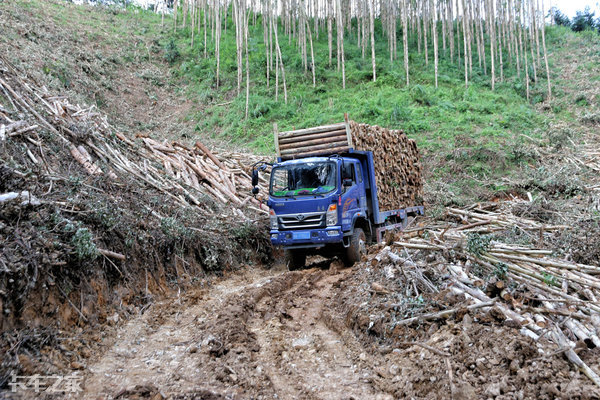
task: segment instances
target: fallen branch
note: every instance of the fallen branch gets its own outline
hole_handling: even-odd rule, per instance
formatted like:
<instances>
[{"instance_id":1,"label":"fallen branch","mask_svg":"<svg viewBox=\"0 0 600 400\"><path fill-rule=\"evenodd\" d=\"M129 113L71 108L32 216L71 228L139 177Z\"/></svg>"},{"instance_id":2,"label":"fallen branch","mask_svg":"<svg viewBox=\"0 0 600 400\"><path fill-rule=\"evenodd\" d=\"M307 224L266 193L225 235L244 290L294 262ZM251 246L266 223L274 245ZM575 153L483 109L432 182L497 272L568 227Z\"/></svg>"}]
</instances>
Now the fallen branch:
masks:
<instances>
[{"instance_id":1,"label":"fallen branch","mask_svg":"<svg viewBox=\"0 0 600 400\"><path fill-rule=\"evenodd\" d=\"M473 304L466 307L462 307L440 311L435 313L426 314L402 320L396 323L396 325L409 325L415 322L420 322L439 319L446 318L460 311L465 309L469 310L473 310L481 308L490 307L496 304L495 299L490 301Z\"/></svg>"},{"instance_id":2,"label":"fallen branch","mask_svg":"<svg viewBox=\"0 0 600 400\"><path fill-rule=\"evenodd\" d=\"M97 249L98 253L104 256L111 258L117 259L121 261L125 261L126 260L126 256L122 254L103 249Z\"/></svg>"}]
</instances>

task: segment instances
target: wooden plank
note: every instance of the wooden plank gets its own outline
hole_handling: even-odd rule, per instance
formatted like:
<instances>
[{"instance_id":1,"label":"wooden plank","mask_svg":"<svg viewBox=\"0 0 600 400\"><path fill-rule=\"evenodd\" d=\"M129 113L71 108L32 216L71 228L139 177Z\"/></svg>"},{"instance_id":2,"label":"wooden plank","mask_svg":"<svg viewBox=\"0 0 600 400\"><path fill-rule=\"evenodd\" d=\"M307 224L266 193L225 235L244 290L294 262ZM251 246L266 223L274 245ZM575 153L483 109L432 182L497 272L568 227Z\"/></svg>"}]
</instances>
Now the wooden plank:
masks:
<instances>
[{"instance_id":1,"label":"wooden plank","mask_svg":"<svg viewBox=\"0 0 600 400\"><path fill-rule=\"evenodd\" d=\"M336 130L345 129L345 123L336 123L338 124L326 125L317 127L302 129L291 131L282 132L278 134L279 139L284 138L301 136L316 133L326 132Z\"/></svg>"},{"instance_id":2,"label":"wooden plank","mask_svg":"<svg viewBox=\"0 0 600 400\"><path fill-rule=\"evenodd\" d=\"M326 155L330 154L346 152L350 149L346 146L341 146L343 147L339 147L317 151L310 151L305 153L301 153L293 155L282 156L282 159L288 160L290 159L294 159L312 156Z\"/></svg>"},{"instance_id":3,"label":"wooden plank","mask_svg":"<svg viewBox=\"0 0 600 400\"><path fill-rule=\"evenodd\" d=\"M331 137L324 138L304 141L303 142L286 144L280 144L280 150L283 151L290 149L299 148L327 143L346 141L346 135L338 135Z\"/></svg>"},{"instance_id":4,"label":"wooden plank","mask_svg":"<svg viewBox=\"0 0 600 400\"><path fill-rule=\"evenodd\" d=\"M274 134L274 138L276 151L277 157L281 157L279 145L279 141L278 128L277 123L275 123L273 124Z\"/></svg>"},{"instance_id":5,"label":"wooden plank","mask_svg":"<svg viewBox=\"0 0 600 400\"><path fill-rule=\"evenodd\" d=\"M348 144L349 148L353 148L354 147L353 145L352 134L349 121L348 114L349 113L344 113L344 118L345 120L344 125L345 123L345 128Z\"/></svg>"},{"instance_id":6,"label":"wooden plank","mask_svg":"<svg viewBox=\"0 0 600 400\"><path fill-rule=\"evenodd\" d=\"M297 154L309 152L319 150L325 150L333 148L343 147L348 148L346 140L328 143L319 145L302 147L303 148L295 148L281 151L282 156L292 155Z\"/></svg>"},{"instance_id":7,"label":"wooden plank","mask_svg":"<svg viewBox=\"0 0 600 400\"><path fill-rule=\"evenodd\" d=\"M305 136L285 138L279 139L279 145L301 142L305 140L310 140L335 136L346 136L346 132L345 128L340 130L330 131L322 133L318 133Z\"/></svg>"}]
</instances>

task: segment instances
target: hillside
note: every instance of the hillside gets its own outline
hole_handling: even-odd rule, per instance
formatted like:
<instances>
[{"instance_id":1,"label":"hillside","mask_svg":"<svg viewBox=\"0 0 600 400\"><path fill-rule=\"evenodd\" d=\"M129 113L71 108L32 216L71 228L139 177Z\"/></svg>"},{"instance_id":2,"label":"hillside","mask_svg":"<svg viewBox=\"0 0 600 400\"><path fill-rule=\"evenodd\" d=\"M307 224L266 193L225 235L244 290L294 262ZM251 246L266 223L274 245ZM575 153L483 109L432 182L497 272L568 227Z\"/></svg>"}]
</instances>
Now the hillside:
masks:
<instances>
[{"instance_id":1,"label":"hillside","mask_svg":"<svg viewBox=\"0 0 600 400\"><path fill-rule=\"evenodd\" d=\"M426 163L431 205L466 204L475 199L489 199L498 193L519 191L530 186L532 181L543 183L552 177L539 175L540 161L569 141L580 126L569 126L574 119L598 109L592 85L579 85L590 90L586 95L566 90L577 80L563 78L566 67L581 81L597 79L593 61L571 63L567 60L579 60L572 50L585 51L584 60L591 58L598 45L595 35L578 35L562 27L549 27L547 37L554 96L550 102L545 101L546 87L542 70L536 84L530 76L530 100L526 99L524 78L507 69L506 78L491 90L488 74L475 64L467 91L458 59L440 58L438 88L434 86L433 61L426 65L423 53L410 46L411 86L405 86L402 60L389 62L381 30L375 30L378 82L372 82L371 60L362 57L355 38L348 38L346 49L346 89L342 89L334 58L332 66L328 64L327 36L323 34L314 40L316 84L313 88L311 70L305 71L295 41L281 40L281 52L286 66L288 101L276 100L273 87L267 88L263 77L257 76L265 69L260 15L249 28L252 48L249 59L250 80L249 117L245 118L245 91L236 96L235 33L232 28L222 33L220 87L215 86L216 63L210 47L205 58L201 34L190 47L190 27L172 30L172 20L143 10L98 12L93 9L50 3L26 2L24 16L10 20L17 31L4 42L6 46L17 43L23 56L13 59L50 87L70 94L75 100L98 105L116 125L134 133L150 134L154 137L192 141L196 135L222 147L230 143L266 155L273 154L272 130L275 122L281 130L338 122L346 111L354 120L403 130L418 142ZM21 33L31 29L19 27L19 18L25 18L47 37L43 40L31 40ZM75 35L68 32L77 32L77 42L87 50L79 53L65 43ZM4 16L13 19L20 5ZM57 48L48 44L56 42L66 44Z\"/></svg>"},{"instance_id":2,"label":"hillside","mask_svg":"<svg viewBox=\"0 0 600 400\"><path fill-rule=\"evenodd\" d=\"M492 91L489 73L475 63L466 89L462 60L440 52L436 88L433 58L427 64L414 39L410 44L410 86L406 86L402 56L390 63L386 29L377 19L374 30L377 81L373 83L371 54L364 57L354 35L345 38L345 90L334 58L330 67L326 30L314 37L315 86L310 68L305 69L297 41L279 32L286 77L287 105L281 88L275 101L273 70L267 89L262 16L249 15L249 105L246 118L245 73L241 92L237 94L236 40L231 6L221 38L219 87L210 30L206 54L202 34L197 33L192 47L190 26L174 28L172 18L136 8L80 6L56 0L17 0L0 3L0 133L0 195L15 193L16 199L0 201L0 352L0 397L8 393L12 371L24 376L79 373L84 379L84 398L335 398L439 398L450 394L455 398L593 398L600 395L597 379L573 359L599 373L600 218L600 35L591 31L576 33L564 27L548 26L545 31L552 90L549 99L543 67L528 86L509 61ZM313 259L306 270L290 272L270 245L264 208L250 197L250 166L254 161L273 158L273 123L281 130L338 122L346 112L356 121L403 130L419 144L425 176L426 217L406 231L386 239L389 246L377 245L353 268L343 268L338 260ZM73 155L88 150L88 165ZM37 397L31 391L15 398Z\"/></svg>"}]
</instances>

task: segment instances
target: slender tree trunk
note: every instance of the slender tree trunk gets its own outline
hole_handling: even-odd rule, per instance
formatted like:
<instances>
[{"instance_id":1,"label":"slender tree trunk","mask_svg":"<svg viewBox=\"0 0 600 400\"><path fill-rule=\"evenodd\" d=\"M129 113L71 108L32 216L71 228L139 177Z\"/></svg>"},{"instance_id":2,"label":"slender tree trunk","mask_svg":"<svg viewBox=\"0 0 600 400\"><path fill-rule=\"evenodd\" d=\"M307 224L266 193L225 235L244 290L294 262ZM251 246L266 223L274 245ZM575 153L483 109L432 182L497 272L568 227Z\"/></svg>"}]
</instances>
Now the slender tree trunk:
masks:
<instances>
[{"instance_id":1,"label":"slender tree trunk","mask_svg":"<svg viewBox=\"0 0 600 400\"><path fill-rule=\"evenodd\" d=\"M438 88L438 49L437 26L437 10L435 5L434 0L430 0L431 9L433 18L432 19L432 32L434 52L434 65L435 83L435 87Z\"/></svg>"},{"instance_id":2,"label":"slender tree trunk","mask_svg":"<svg viewBox=\"0 0 600 400\"><path fill-rule=\"evenodd\" d=\"M276 39L276 44L275 49L276 47L275 62L275 71L276 75L275 90L275 97L276 103L278 100L279 78L279 58L277 50L278 46L277 40ZM276 16L274 11L271 17L271 27L274 32L277 28L277 21ZM275 37L277 37L276 32L275 33Z\"/></svg>"},{"instance_id":3,"label":"slender tree trunk","mask_svg":"<svg viewBox=\"0 0 600 400\"><path fill-rule=\"evenodd\" d=\"M465 0L462 0L462 4L463 12L461 19L462 19L463 35L463 44L464 50L463 48L464 67L465 83L465 87L468 88L468 47L467 43L468 37L466 21L465 4Z\"/></svg>"},{"instance_id":4,"label":"slender tree trunk","mask_svg":"<svg viewBox=\"0 0 600 400\"><path fill-rule=\"evenodd\" d=\"M376 66L375 51L374 28L374 0L367 0L369 3L370 28L371 53L372 63L373 78L373 82L376 82Z\"/></svg>"},{"instance_id":5,"label":"slender tree trunk","mask_svg":"<svg viewBox=\"0 0 600 400\"><path fill-rule=\"evenodd\" d=\"M552 99L551 80L549 66L548 62L548 58L545 39L545 19L542 20L541 32L543 51L545 65L547 77L548 97L548 101L551 101ZM541 0L541 13L544 17L544 0Z\"/></svg>"},{"instance_id":6,"label":"slender tree trunk","mask_svg":"<svg viewBox=\"0 0 600 400\"><path fill-rule=\"evenodd\" d=\"M536 60L534 52L535 44L533 21L533 16L531 12L531 10L534 8L530 7L529 12L530 12L529 19L529 28L528 32L530 44L531 60L531 64L533 76L534 83L537 84L537 75Z\"/></svg>"},{"instance_id":7,"label":"slender tree trunk","mask_svg":"<svg viewBox=\"0 0 600 400\"><path fill-rule=\"evenodd\" d=\"M441 21L442 43L442 47L444 55L445 57L446 55L446 32L447 28L446 27L447 23L446 18L446 12L447 4L446 0L442 0L441 2L440 9L440 13L439 17Z\"/></svg>"},{"instance_id":8,"label":"slender tree trunk","mask_svg":"<svg viewBox=\"0 0 600 400\"><path fill-rule=\"evenodd\" d=\"M464 11L467 23L466 27L467 45L469 65L469 74L473 75L472 74L472 48L471 43L472 45L472 14L471 10L469 6L470 4L470 0L466 2L467 6Z\"/></svg>"},{"instance_id":9,"label":"slender tree trunk","mask_svg":"<svg viewBox=\"0 0 600 400\"><path fill-rule=\"evenodd\" d=\"M403 24L403 44L404 60L404 64L406 75L406 84L408 87L410 83L409 76L408 50L408 13L407 0L402 0L403 2L402 22Z\"/></svg>"},{"instance_id":10,"label":"slender tree trunk","mask_svg":"<svg viewBox=\"0 0 600 400\"><path fill-rule=\"evenodd\" d=\"M493 0L486 0L488 7L488 13L490 32L490 42L491 64L491 87L493 91L495 88L495 54L494 56L496 43L495 36L495 32L494 13Z\"/></svg>"},{"instance_id":11,"label":"slender tree trunk","mask_svg":"<svg viewBox=\"0 0 600 400\"><path fill-rule=\"evenodd\" d=\"M419 13L420 10L422 10L422 3L421 1L417 1L415 5L415 16L417 31L417 48L419 55L421 52L421 46L422 36L421 23L423 20L423 12Z\"/></svg>"},{"instance_id":12,"label":"slender tree trunk","mask_svg":"<svg viewBox=\"0 0 600 400\"><path fill-rule=\"evenodd\" d=\"M313 44L312 35L309 23L307 21L307 29L309 38L311 54L311 66L313 82L313 87L316 87L316 81L315 68L314 55Z\"/></svg>"},{"instance_id":13,"label":"slender tree trunk","mask_svg":"<svg viewBox=\"0 0 600 400\"><path fill-rule=\"evenodd\" d=\"M246 15L246 8L244 5L244 11L243 15L244 21L244 33L245 51L246 55L245 59L246 63L246 94L245 115L245 119L248 119L249 107L250 82L249 60L248 49L248 29L249 19Z\"/></svg>"},{"instance_id":14,"label":"slender tree trunk","mask_svg":"<svg viewBox=\"0 0 600 400\"><path fill-rule=\"evenodd\" d=\"M191 47L193 50L194 42L195 22L195 16L196 18L195 11L196 9L195 0L192 0L191 9Z\"/></svg>"},{"instance_id":15,"label":"slender tree trunk","mask_svg":"<svg viewBox=\"0 0 600 400\"><path fill-rule=\"evenodd\" d=\"M530 0L531 6L532 17L533 33L535 37L536 51L537 59L537 64L538 68L542 68L541 67L540 46L538 17L536 4L536 0Z\"/></svg>"},{"instance_id":16,"label":"slender tree trunk","mask_svg":"<svg viewBox=\"0 0 600 400\"><path fill-rule=\"evenodd\" d=\"M275 23L274 29L275 37L275 41L278 59L279 59L279 64L281 68L282 78L283 87L284 91L284 99L286 105L287 103L287 92L285 74L285 70L284 65L282 59L281 52L278 39L277 24Z\"/></svg>"},{"instance_id":17,"label":"slender tree trunk","mask_svg":"<svg viewBox=\"0 0 600 400\"><path fill-rule=\"evenodd\" d=\"M233 17L235 29L236 41L236 54L237 76L237 95L239 95L241 91L242 75L242 55L241 51L243 44L242 40L240 26L241 28L240 17L240 9L239 0L233 0Z\"/></svg>"},{"instance_id":18,"label":"slender tree trunk","mask_svg":"<svg viewBox=\"0 0 600 400\"><path fill-rule=\"evenodd\" d=\"M329 67L331 67L332 63L332 19L331 15L328 15L327 20L328 41L329 59Z\"/></svg>"},{"instance_id":19,"label":"slender tree trunk","mask_svg":"<svg viewBox=\"0 0 600 400\"><path fill-rule=\"evenodd\" d=\"M173 18L174 24L173 32L176 33L177 27L178 6L178 4L179 0L174 0L174 4L173 8L174 8L173 14Z\"/></svg>"},{"instance_id":20,"label":"slender tree trunk","mask_svg":"<svg viewBox=\"0 0 600 400\"><path fill-rule=\"evenodd\" d=\"M518 42L518 33L516 30L517 19L516 7L514 3L515 0L509 0L509 9L511 21L511 28L513 43L514 51L515 49L516 67L517 77L520 78L521 69L520 62L520 46Z\"/></svg>"},{"instance_id":21,"label":"slender tree trunk","mask_svg":"<svg viewBox=\"0 0 600 400\"><path fill-rule=\"evenodd\" d=\"M422 20L423 24L423 43L425 60L425 64L428 65L429 58L428 55L428 43L427 34L429 27L429 15L428 5L427 1L423 1L422 4L423 16Z\"/></svg>"},{"instance_id":22,"label":"slender tree trunk","mask_svg":"<svg viewBox=\"0 0 600 400\"><path fill-rule=\"evenodd\" d=\"M478 61L479 68L482 68L483 56L485 53L482 54L482 47L480 31L480 19L479 0L475 0L474 12L475 26L475 33L477 49Z\"/></svg>"},{"instance_id":23,"label":"slender tree trunk","mask_svg":"<svg viewBox=\"0 0 600 400\"><path fill-rule=\"evenodd\" d=\"M524 24L521 29L523 32L524 37L523 40L523 45L524 47L522 52L525 63L525 71L526 93L526 97L528 101L530 98L529 80L530 81L529 75L529 71L528 60L529 56L527 52L527 34ZM525 6L523 1L522 10L523 22L525 22Z\"/></svg>"},{"instance_id":24,"label":"slender tree trunk","mask_svg":"<svg viewBox=\"0 0 600 400\"><path fill-rule=\"evenodd\" d=\"M208 1L204 0L204 6L203 19L204 39L204 58L208 57L207 56L207 19L206 15L207 11L207 2Z\"/></svg>"},{"instance_id":25,"label":"slender tree trunk","mask_svg":"<svg viewBox=\"0 0 600 400\"><path fill-rule=\"evenodd\" d=\"M220 83L219 79L220 67L220 43L221 31L220 14L220 10L218 2L216 7L215 22L215 28L216 32L215 33L215 51L217 67L216 72L216 87L218 88Z\"/></svg>"},{"instance_id":26,"label":"slender tree trunk","mask_svg":"<svg viewBox=\"0 0 600 400\"><path fill-rule=\"evenodd\" d=\"M453 62L454 58L454 21L453 8L453 4L452 0L449 0L447 4L448 12L448 34L449 38L450 56L451 62Z\"/></svg>"},{"instance_id":27,"label":"slender tree trunk","mask_svg":"<svg viewBox=\"0 0 600 400\"><path fill-rule=\"evenodd\" d=\"M336 0L337 8L337 32L339 52L338 57L338 64L341 63L342 75L342 86L345 90L345 71L344 48L344 41L343 43L344 30L342 17L341 0Z\"/></svg>"}]
</instances>

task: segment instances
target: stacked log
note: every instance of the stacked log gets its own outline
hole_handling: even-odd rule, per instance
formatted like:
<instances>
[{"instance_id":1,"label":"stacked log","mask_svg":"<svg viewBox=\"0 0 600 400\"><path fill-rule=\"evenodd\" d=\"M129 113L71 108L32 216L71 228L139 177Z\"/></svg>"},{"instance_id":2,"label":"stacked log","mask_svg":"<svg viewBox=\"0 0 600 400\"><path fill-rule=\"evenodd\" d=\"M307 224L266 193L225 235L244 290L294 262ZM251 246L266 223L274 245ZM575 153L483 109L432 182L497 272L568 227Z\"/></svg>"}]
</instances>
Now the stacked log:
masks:
<instances>
[{"instance_id":1,"label":"stacked log","mask_svg":"<svg viewBox=\"0 0 600 400\"><path fill-rule=\"evenodd\" d=\"M187 186L201 193L208 193L216 200L224 205L231 204L239 208L248 204L252 204L258 209L267 212L268 208L249 195L252 188L250 175L241 158L231 154L227 158L212 152L202 143L198 141L193 148L179 142L157 141L148 137L142 138L144 144L154 157L162 163L163 170L172 181L182 182ZM263 191L267 191L267 182L263 176L259 185Z\"/></svg>"},{"instance_id":2,"label":"stacked log","mask_svg":"<svg viewBox=\"0 0 600 400\"><path fill-rule=\"evenodd\" d=\"M423 204L423 187L421 167L418 150L415 141L408 138L404 132L347 120L341 123L289 131L280 133L275 131L275 142L278 156L283 160L295 159L312 156L347 153L352 149L366 151L372 151L374 159L380 211L385 211Z\"/></svg>"},{"instance_id":3,"label":"stacked log","mask_svg":"<svg viewBox=\"0 0 600 400\"><path fill-rule=\"evenodd\" d=\"M386 129L382 127L369 125L350 121L349 125L353 143L355 150L372 151L374 159L376 179L378 190L379 208L384 211L423 204L423 188L422 173L419 154L416 143L413 139L409 139L403 131Z\"/></svg>"},{"instance_id":4,"label":"stacked log","mask_svg":"<svg viewBox=\"0 0 600 400\"><path fill-rule=\"evenodd\" d=\"M347 152L350 148L347 124L342 123L327 125L279 133L275 132L277 152L279 157L285 160L321 155Z\"/></svg>"}]
</instances>

